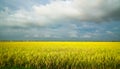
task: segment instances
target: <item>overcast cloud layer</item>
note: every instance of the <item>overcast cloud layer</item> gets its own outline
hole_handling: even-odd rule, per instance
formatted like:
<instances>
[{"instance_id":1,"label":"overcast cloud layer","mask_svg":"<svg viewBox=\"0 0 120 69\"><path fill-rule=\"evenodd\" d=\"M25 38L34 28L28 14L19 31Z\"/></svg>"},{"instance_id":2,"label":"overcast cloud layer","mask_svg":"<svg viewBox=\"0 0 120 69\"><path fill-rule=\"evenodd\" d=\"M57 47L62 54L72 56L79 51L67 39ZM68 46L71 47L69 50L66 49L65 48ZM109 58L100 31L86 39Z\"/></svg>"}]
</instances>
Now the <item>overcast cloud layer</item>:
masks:
<instances>
[{"instance_id":1,"label":"overcast cloud layer","mask_svg":"<svg viewBox=\"0 0 120 69\"><path fill-rule=\"evenodd\" d=\"M25 39L43 39L43 40L48 38L49 39L60 39L64 40L67 39L86 40L120 40L118 37L120 36L120 32L117 31L120 30L120 0L45 0L47 1L41 0L25 0L27 1L21 0L10 0L12 1L4 0L0 0L1 7L0 8L0 36L1 40L8 39L17 39L18 37L18 40ZM105 37L106 36L108 37L105 39L101 39L101 37ZM7 35L8 33L12 35L11 36ZM87 30L86 32L86 29L90 29L92 30ZM113 29L116 28L115 30Z\"/></svg>"}]
</instances>

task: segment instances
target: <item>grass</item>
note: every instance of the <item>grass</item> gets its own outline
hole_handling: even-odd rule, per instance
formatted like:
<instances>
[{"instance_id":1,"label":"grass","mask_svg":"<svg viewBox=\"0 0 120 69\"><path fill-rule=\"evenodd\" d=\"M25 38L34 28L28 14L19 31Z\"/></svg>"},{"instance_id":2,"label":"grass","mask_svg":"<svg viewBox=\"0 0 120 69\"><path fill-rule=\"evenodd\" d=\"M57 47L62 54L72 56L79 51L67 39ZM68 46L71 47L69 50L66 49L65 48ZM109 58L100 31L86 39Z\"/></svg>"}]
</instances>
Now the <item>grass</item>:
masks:
<instances>
[{"instance_id":1,"label":"grass","mask_svg":"<svg viewBox=\"0 0 120 69\"><path fill-rule=\"evenodd\" d=\"M120 42L0 42L0 69L120 69Z\"/></svg>"}]
</instances>

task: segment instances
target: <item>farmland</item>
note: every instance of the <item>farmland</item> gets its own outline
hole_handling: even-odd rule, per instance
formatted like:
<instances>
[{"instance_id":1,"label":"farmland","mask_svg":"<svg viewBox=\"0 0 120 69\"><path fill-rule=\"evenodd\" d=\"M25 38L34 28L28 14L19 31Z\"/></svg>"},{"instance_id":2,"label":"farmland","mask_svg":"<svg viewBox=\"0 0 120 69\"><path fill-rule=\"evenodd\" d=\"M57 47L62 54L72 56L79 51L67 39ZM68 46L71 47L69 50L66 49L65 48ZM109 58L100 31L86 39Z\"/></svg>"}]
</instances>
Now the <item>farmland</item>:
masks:
<instances>
[{"instance_id":1,"label":"farmland","mask_svg":"<svg viewBox=\"0 0 120 69\"><path fill-rule=\"evenodd\" d=\"M120 69L120 42L0 42L0 69Z\"/></svg>"}]
</instances>

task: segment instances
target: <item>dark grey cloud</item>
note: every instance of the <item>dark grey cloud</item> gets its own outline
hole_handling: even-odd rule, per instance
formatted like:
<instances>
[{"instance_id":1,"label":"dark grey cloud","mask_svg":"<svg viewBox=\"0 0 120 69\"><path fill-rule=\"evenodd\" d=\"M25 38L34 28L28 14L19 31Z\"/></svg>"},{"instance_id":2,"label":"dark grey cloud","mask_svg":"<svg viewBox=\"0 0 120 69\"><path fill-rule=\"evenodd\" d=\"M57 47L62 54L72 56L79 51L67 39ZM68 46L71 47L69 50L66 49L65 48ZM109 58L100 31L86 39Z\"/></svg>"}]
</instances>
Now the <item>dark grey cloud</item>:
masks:
<instances>
[{"instance_id":1,"label":"dark grey cloud","mask_svg":"<svg viewBox=\"0 0 120 69\"><path fill-rule=\"evenodd\" d=\"M114 20L120 20L120 6L118 9L114 10L107 15L106 17L110 18Z\"/></svg>"}]
</instances>

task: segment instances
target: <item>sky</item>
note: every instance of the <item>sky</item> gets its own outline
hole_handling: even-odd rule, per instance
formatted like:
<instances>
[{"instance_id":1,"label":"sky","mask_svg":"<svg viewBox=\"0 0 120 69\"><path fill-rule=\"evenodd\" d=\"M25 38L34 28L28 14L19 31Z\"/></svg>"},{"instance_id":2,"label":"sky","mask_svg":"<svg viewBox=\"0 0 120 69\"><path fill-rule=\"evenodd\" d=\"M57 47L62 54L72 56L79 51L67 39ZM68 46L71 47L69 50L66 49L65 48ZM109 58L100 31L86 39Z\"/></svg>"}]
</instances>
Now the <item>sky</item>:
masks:
<instances>
[{"instance_id":1,"label":"sky","mask_svg":"<svg viewBox=\"0 0 120 69\"><path fill-rule=\"evenodd\" d=\"M120 41L120 0L0 0L0 40L59 40L86 41Z\"/></svg>"}]
</instances>

